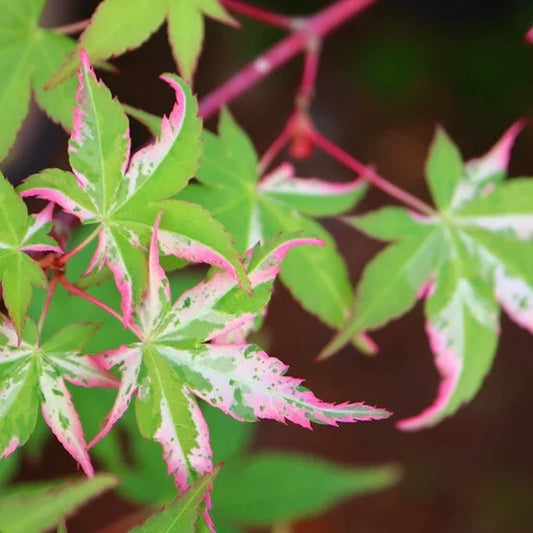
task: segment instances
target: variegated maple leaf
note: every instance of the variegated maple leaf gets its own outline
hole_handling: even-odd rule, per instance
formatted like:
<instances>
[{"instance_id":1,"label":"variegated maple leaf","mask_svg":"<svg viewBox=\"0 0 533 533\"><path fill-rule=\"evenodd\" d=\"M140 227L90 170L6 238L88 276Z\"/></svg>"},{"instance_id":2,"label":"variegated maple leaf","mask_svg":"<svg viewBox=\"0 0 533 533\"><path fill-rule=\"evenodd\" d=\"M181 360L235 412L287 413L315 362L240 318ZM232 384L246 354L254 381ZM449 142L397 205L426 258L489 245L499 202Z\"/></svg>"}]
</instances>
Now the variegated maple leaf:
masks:
<instances>
[{"instance_id":1,"label":"variegated maple leaf","mask_svg":"<svg viewBox=\"0 0 533 533\"><path fill-rule=\"evenodd\" d=\"M202 47L204 32L204 16L232 25L236 25L235 21L217 0L103 0L94 13L90 23L79 39L79 48L86 49L94 61L115 57L127 51L138 47L167 20L168 26L168 35L173 54L182 76L188 81L192 79ZM78 58L74 52L49 82L52 86L62 81L75 72Z\"/></svg>"},{"instance_id":2,"label":"variegated maple leaf","mask_svg":"<svg viewBox=\"0 0 533 533\"><path fill-rule=\"evenodd\" d=\"M134 314L135 323L140 332L139 341L100 356L102 366L107 369L117 367L122 377L117 399L100 432L93 441L93 445L104 436L125 411L134 395L139 429L144 436L161 443L168 469L180 491L184 491L198 477L212 470L211 452L207 427L195 397L200 398L240 421L254 421L260 418L269 418L283 422L287 420L309 428L312 422L334 425L340 422L386 418L389 412L362 404L333 404L323 402L302 386L302 380L284 376L287 368L280 360L268 356L258 346L243 344L221 344L216 342L255 318L264 308L270 298L271 288L285 254L296 245L321 244L314 239L293 239L279 238L257 248L248 255L248 273L254 291L252 297L247 296L228 273L217 271L208 279L183 294L172 305L168 280L159 264L158 231L156 223L150 247L148 287Z\"/></svg>"},{"instance_id":3,"label":"variegated maple leaf","mask_svg":"<svg viewBox=\"0 0 533 533\"><path fill-rule=\"evenodd\" d=\"M323 353L325 357L339 349L356 333L381 326L411 309L419 296L426 298L427 329L441 382L435 403L417 416L399 422L399 427L408 430L433 425L453 413L476 394L491 366L496 351L499 328L499 305L518 324L533 333L533 181L529 178L519 178L504 182L511 148L523 124L515 123L485 156L464 164L458 149L441 129L437 131L427 165L428 183L438 210L434 216L421 216L400 208L385 208L365 216L346 218L347 222L373 237L388 241L396 241L367 265L358 288L355 308L352 317Z\"/></svg>"},{"instance_id":4,"label":"variegated maple leaf","mask_svg":"<svg viewBox=\"0 0 533 533\"><path fill-rule=\"evenodd\" d=\"M99 367L93 358L83 354L81 350L95 332L97 326L89 323L76 323L68 325L42 344L39 344L37 328L31 318L26 321L22 339L18 340L14 326L6 317L0 315L0 458L6 457L29 439L35 427L39 405L47 424L65 448L80 465L88 476L92 476L93 472L81 424L64 381L87 387L117 387L115 378Z\"/></svg>"},{"instance_id":5,"label":"variegated maple leaf","mask_svg":"<svg viewBox=\"0 0 533 533\"><path fill-rule=\"evenodd\" d=\"M53 205L50 205L37 215L28 215L26 207L11 185L0 172L0 278L2 285L2 295L4 303L19 335L22 333L25 318L32 295L32 286L46 287L47 280L41 268L28 254L32 252L54 251L60 252L56 242L47 234L50 229Z\"/></svg>"},{"instance_id":6,"label":"variegated maple leaf","mask_svg":"<svg viewBox=\"0 0 533 533\"><path fill-rule=\"evenodd\" d=\"M354 207L364 194L367 186L360 180L343 183L335 183L315 178L296 178L292 165L285 163L261 179L257 154L249 138L235 121L227 110L222 110L217 136L204 130L204 151L197 177L200 183L191 183L180 193L179 198L199 203L208 209L233 234L238 250L243 253L255 244L284 232L304 231L308 235L313 235L327 243L325 247L298 247L292 250L284 262L281 271L281 280L306 310L316 315L324 322L334 328L340 328L345 322L353 305L353 292L344 260L337 250L333 237L314 219L345 213Z\"/></svg>"},{"instance_id":7,"label":"variegated maple leaf","mask_svg":"<svg viewBox=\"0 0 533 533\"><path fill-rule=\"evenodd\" d=\"M113 99L107 87L96 79L86 54L82 52L76 107L74 111L74 127L69 144L69 157L73 173L51 168L28 178L19 189L22 196L36 196L56 202L66 211L75 215L85 224L97 224L98 246L87 272L108 264L122 297L122 310L125 322L129 321L134 303L138 301L146 284L147 267L145 249L150 241L151 231L158 212L163 211L159 236L162 249L166 254L174 254L189 261L209 263L229 270L245 287L249 286L239 255L233 246L231 238L221 225L202 207L186 202L168 199L185 186L197 168L201 146L200 142L201 122L196 116L197 106L188 86L173 75L162 76L176 92L176 102L169 116L162 119L160 136L151 144L141 149L130 158L130 142L127 117L119 103Z\"/></svg>"}]
</instances>

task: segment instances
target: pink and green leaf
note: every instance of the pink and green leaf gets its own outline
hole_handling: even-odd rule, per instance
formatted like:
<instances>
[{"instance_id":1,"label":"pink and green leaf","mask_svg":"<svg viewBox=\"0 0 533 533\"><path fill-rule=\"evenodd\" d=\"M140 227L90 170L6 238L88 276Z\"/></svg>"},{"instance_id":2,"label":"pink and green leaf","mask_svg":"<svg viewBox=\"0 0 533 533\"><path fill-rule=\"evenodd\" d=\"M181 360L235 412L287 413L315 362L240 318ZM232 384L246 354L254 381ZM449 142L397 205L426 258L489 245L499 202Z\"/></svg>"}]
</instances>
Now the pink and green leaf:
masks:
<instances>
[{"instance_id":1,"label":"pink and green leaf","mask_svg":"<svg viewBox=\"0 0 533 533\"><path fill-rule=\"evenodd\" d=\"M351 422L386 418L390 415L387 411L371 407L364 404L333 404L324 402L315 397L310 391L301 386L302 380L286 376L287 367L277 359L269 356L254 345L206 345L194 351L175 349L168 347L162 348L162 353L184 373L187 385L196 395L235 418L244 421L254 421L260 418L274 419L281 422L290 421L310 429L312 422L335 425L339 422Z\"/></svg>"},{"instance_id":2,"label":"pink and green leaf","mask_svg":"<svg viewBox=\"0 0 533 533\"><path fill-rule=\"evenodd\" d=\"M110 369L116 366L122 375L122 383L114 406L106 419L104 428L92 442L97 442L123 414L135 393L138 425L144 436L162 444L165 459L180 491L186 490L196 478L212 470L212 465L207 428L192 393L241 420L253 420L260 418L286 419L307 427L313 422L335 425L340 422L386 418L390 413L361 404L332 404L323 402L301 386L301 380L282 376L287 369L278 359L270 358L255 346L209 343L210 339L231 338L232 331L240 332L241 328L262 314L270 296L271 287L286 254L295 246L322 243L315 239L279 237L249 251L247 258L248 273L254 293L248 297L228 272L215 271L211 278L184 292L171 308L165 275L159 266L158 242L160 238L159 215L152 234L148 286L142 303L137 306L135 316L141 330L141 341L99 357L103 367Z\"/></svg>"},{"instance_id":3,"label":"pink and green leaf","mask_svg":"<svg viewBox=\"0 0 533 533\"><path fill-rule=\"evenodd\" d=\"M283 164L271 173L263 178L259 184L258 190L272 197L305 214L317 217L326 216L332 216L349 211L361 198L368 187L366 183L360 180L356 180L348 183L330 182L315 178L298 178L294 176L294 168L289 164Z\"/></svg>"},{"instance_id":4,"label":"pink and green leaf","mask_svg":"<svg viewBox=\"0 0 533 533\"><path fill-rule=\"evenodd\" d=\"M32 296L33 286L46 287L47 281L45 276L39 265L23 251L59 251L56 243L47 234L50 211L46 210L37 216L29 216L24 202L0 172L0 278L2 283L3 299L12 321L21 336L26 314Z\"/></svg>"},{"instance_id":5,"label":"pink and green leaf","mask_svg":"<svg viewBox=\"0 0 533 533\"><path fill-rule=\"evenodd\" d=\"M44 419L63 446L80 464L87 475L92 476L93 472L79 418L64 380L84 386L117 387L116 379L98 366L95 360L81 353L81 349L91 337L97 326L90 324L70 324L42 345L38 345L38 332L33 320L27 320L22 339L18 340L13 324L4 317L0 317L0 398L2 402L0 409L0 455L6 456L27 441L34 429L39 405L40 403Z\"/></svg>"},{"instance_id":6,"label":"pink and green leaf","mask_svg":"<svg viewBox=\"0 0 533 533\"><path fill-rule=\"evenodd\" d=\"M492 364L497 345L498 329L498 309L490 294L488 287L476 279L470 279L462 272L458 272L455 266L448 263L439 274L434 291L427 301L426 313L428 317L427 329L431 348L435 356L435 361L441 380L436 398L433 404L417 415L398 422L398 428L405 430L415 430L434 425L446 417L452 415L465 403L471 400L478 391Z\"/></svg>"},{"instance_id":7,"label":"pink and green leaf","mask_svg":"<svg viewBox=\"0 0 533 533\"><path fill-rule=\"evenodd\" d=\"M491 366L496 349L499 330L499 304L516 323L533 332L533 288L531 246L533 235L533 189L529 179L519 178L503 184L513 143L524 124L520 121L512 125L486 155L463 164L459 150L441 129L437 131L427 164L428 182L439 212L431 217L413 216L403 209L389 208L360 217L349 218L346 222L379 239L398 241L390 246L366 267L359 285L354 315L323 352L323 356L330 355L347 343L354 332L378 326L412 308L417 298L427 298L426 310L428 335L441 381L435 402L420 414L398 423L402 429L417 429L435 424L453 413L476 394ZM433 253L420 255L424 249ZM414 270L408 267L419 264Z\"/></svg>"},{"instance_id":8,"label":"pink and green leaf","mask_svg":"<svg viewBox=\"0 0 533 533\"><path fill-rule=\"evenodd\" d=\"M86 53L82 50L74 125L69 147L70 159L75 176L54 169L31 177L19 188L23 196L36 196L58 203L66 211L77 216L85 223L97 223L100 227L98 246L86 274L107 264L112 273L121 296L121 307L125 325L129 322L133 307L141 298L147 280L145 250L149 245L153 225L159 211L164 210L164 215L161 223L160 244L166 254L173 254L189 261L205 262L230 270L245 288L250 288L239 255L232 245L231 238L207 211L193 205L167 200L181 189L194 174L199 162L201 123L197 116L197 105L190 89L178 78L170 74L163 77L175 91L176 101L169 116L162 119L160 136L152 143L135 153L128 164L130 142L126 115L118 102L113 99L108 89L95 76Z\"/></svg>"},{"instance_id":9,"label":"pink and green leaf","mask_svg":"<svg viewBox=\"0 0 533 533\"><path fill-rule=\"evenodd\" d=\"M41 406L44 419L56 437L67 451L80 465L86 475L92 478L94 471L87 450L87 446L80 420L72 401L71 396L62 378L55 369L45 365L39 379L39 385L43 400Z\"/></svg>"}]
</instances>

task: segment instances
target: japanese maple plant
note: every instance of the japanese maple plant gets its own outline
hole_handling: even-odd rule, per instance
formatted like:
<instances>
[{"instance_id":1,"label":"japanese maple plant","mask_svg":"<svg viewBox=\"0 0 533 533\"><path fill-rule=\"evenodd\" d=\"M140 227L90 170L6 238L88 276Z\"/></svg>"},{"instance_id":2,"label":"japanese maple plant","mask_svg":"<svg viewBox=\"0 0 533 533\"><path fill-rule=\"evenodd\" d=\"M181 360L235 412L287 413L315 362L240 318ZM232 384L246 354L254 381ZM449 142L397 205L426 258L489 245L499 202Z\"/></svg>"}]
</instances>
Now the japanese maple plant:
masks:
<instances>
[{"instance_id":1,"label":"japanese maple plant","mask_svg":"<svg viewBox=\"0 0 533 533\"><path fill-rule=\"evenodd\" d=\"M441 382L434 403L418 415L398 422L398 429L413 430L434 425L474 397L492 364L498 340L500 307L519 325L533 332L533 186L529 177L504 181L512 144L524 123L514 123L486 155L466 161L442 128L438 128L429 150L425 175L435 206L431 206L389 182L319 132L309 114L323 38L375 0L339 0L309 18L292 18L235 0L102 0L90 20L58 28L42 28L38 24L45 0L0 1L0 68L11 83L1 85L0 157L7 156L26 113L31 91L47 114L69 131L68 158L71 170L43 169L15 189L3 175L0 179L0 270L5 312L0 318L0 455L4 460L31 438L41 412L46 424L88 477L94 476L90 448L111 435L133 402L139 434L159 444L179 500L169 523L153 522L151 531L216 531L210 515L214 464L209 431L202 409L206 403L241 422L271 419L305 426L386 419L389 411L357 402L336 404L321 400L287 372L288 366L247 339L260 327L278 276L302 307L336 332L328 346L308 356L326 359L350 342L365 352L376 348L368 333L409 311L421 297L425 301L426 327ZM175 104L162 119L120 103L94 72L94 66L109 68L108 60L140 45L165 21L178 73L160 76L175 96ZM236 26L236 14L286 29L289 35L197 103L191 85L203 41L204 15ZM303 78L286 126L261 158L226 106L271 72L299 53L304 57ZM353 296L347 267L332 237L316 219L347 215L372 185L403 205L341 218L352 228L390 244L367 265ZM101 310L128 338L93 351L86 348L101 326L85 319L83 312L60 315L56 332L45 326L60 290ZM354 172L354 180L340 183L314 177L297 177L291 162L272 165L287 144L294 158L305 158L318 148ZM80 387L114 389L114 402L95 435L86 439L77 407L67 383ZM195 262L210 265L202 280L173 294L169 277ZM131 154L128 114L148 126L155 140ZM41 212L29 214L23 198L47 201ZM219 112L218 132L203 129L202 119ZM101 297L94 292L105 282L109 284ZM65 34L82 32L76 42ZM82 272L70 265L84 261Z\"/></svg>"}]
</instances>

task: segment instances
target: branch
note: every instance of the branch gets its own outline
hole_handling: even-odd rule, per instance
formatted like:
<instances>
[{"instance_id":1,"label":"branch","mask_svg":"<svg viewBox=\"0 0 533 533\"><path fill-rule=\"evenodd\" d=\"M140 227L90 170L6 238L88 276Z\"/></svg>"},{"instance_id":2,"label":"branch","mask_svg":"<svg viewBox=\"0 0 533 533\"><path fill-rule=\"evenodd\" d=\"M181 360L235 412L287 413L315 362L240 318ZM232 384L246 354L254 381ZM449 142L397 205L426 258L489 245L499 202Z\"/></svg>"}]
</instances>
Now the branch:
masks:
<instances>
[{"instance_id":1,"label":"branch","mask_svg":"<svg viewBox=\"0 0 533 533\"><path fill-rule=\"evenodd\" d=\"M257 58L232 77L221 86L205 97L200 103L200 117L207 118L236 97L249 89L259 81L306 49L310 40L319 40L330 33L364 9L375 3L377 0L338 0L336 3L308 18L298 20L298 30L275 45Z\"/></svg>"},{"instance_id":2,"label":"branch","mask_svg":"<svg viewBox=\"0 0 533 533\"><path fill-rule=\"evenodd\" d=\"M359 161L343 150L321 134L316 129L313 133L313 138L316 145L342 164L356 173L361 175L361 179L366 181L402 203L428 216L433 216L436 214L434 210L431 206L381 177L369 167Z\"/></svg>"},{"instance_id":3,"label":"branch","mask_svg":"<svg viewBox=\"0 0 533 533\"><path fill-rule=\"evenodd\" d=\"M221 0L221 4L232 12L245 16L251 19L271 25L280 28L289 30L294 28L294 19L292 17L286 16L261 8L247 4L238 0Z\"/></svg>"},{"instance_id":4,"label":"branch","mask_svg":"<svg viewBox=\"0 0 533 533\"><path fill-rule=\"evenodd\" d=\"M320 57L321 43L317 38L315 38L308 41L304 61L304 65L301 83L296 98L296 107L302 110L307 110L314 95Z\"/></svg>"}]
</instances>

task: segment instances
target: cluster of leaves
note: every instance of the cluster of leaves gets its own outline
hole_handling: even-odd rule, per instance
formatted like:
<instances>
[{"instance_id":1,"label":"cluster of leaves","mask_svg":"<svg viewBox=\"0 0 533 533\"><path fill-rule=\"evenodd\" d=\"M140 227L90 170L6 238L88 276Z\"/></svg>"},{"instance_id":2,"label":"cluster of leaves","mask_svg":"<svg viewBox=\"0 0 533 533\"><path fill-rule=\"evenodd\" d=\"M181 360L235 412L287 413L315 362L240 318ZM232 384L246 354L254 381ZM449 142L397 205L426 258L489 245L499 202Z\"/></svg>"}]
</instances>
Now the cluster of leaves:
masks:
<instances>
[{"instance_id":1,"label":"cluster of leaves","mask_svg":"<svg viewBox=\"0 0 533 533\"><path fill-rule=\"evenodd\" d=\"M224 227L204 207L179 199L171 199L195 173L202 139L194 99L185 85L170 74L164 77L176 91L176 103L169 117L162 118L160 138L130 157L127 121L124 111L94 74L84 54L80 67L74 125L68 149L73 173L50 168L27 179L19 188L20 194L50 200L94 230L84 244L97 237L99 241L86 273L95 281L109 271L120 294L123 324L136 336L134 341L91 358L83 348L97 329L94 323L71 323L41 342L41 326L25 316L30 298L25 299L19 316L10 308L12 321L2 317L3 350L0 364L3 397L6 407L0 425L2 455L6 456L28 440L36 424L37 410L40 403L46 423L90 477L93 472L81 423L64 380L86 387L119 387L116 401L92 445L99 441L123 414L134 396L140 434L161 444L169 471L181 493L201 477L213 471L212 455L207 427L195 397L199 397L240 421L270 418L310 427L311 422L330 424L385 418L388 412L361 404L333 404L322 402L301 385L301 381L284 375L288 367L246 342L246 336L264 312L283 258L291 248L324 244L319 240L289 233L280 234L247 251L243 262ZM13 204L20 207L21 227L11 248L45 279L39 265L24 253L30 241L33 250L57 252L57 247L46 233L51 208L31 220L21 200L4 180ZM190 261L201 261L219 267L207 278L172 302L169 282L159 262L161 252ZM30 267L21 261L22 267L8 272L19 282ZM211 528L207 498L201 520ZM8 221L13 209L6 202L5 216ZM71 286L60 272L56 281ZM120 384L111 372L116 367Z\"/></svg>"},{"instance_id":2,"label":"cluster of leaves","mask_svg":"<svg viewBox=\"0 0 533 533\"><path fill-rule=\"evenodd\" d=\"M0 159L6 157L28 108L31 92L48 115L71 132L68 152L72 172L49 168L27 179L16 191L0 174L0 272L6 316L0 314L0 458L6 458L34 434L40 406L47 425L88 476L94 475L89 449L128 482L123 490L148 504L173 499L172 492L147 494L142 477L155 474L143 451L137 454L140 470L123 464L117 432L101 442L114 426L159 444L175 487L187 496L139 530L214 528L209 514L212 484L223 488L214 495L215 515L227 529L299 517L352 492L391 483L391 471L345 472L306 459L267 454L244 458L227 453L228 466L215 478L208 426L200 406L203 401L241 422L267 418L305 426L387 418L389 412L359 403L332 404L319 400L296 379L285 375L288 367L247 340L262 322L277 275L305 309L339 332L321 354L326 358L351 341L363 346L366 334L409 311L423 297L430 343L442 381L434 405L397 425L408 430L430 426L449 416L477 393L496 353L501 308L520 326L533 332L533 184L527 177L505 181L510 151L522 124L514 124L487 155L465 163L455 145L439 128L427 162L427 180L436 208L422 215L397 206L343 219L353 228L391 244L366 266L354 297L347 268L331 236L315 219L341 215L353 209L367 189L363 178L345 184L297 176L288 162L263 176L253 144L226 109L222 111L217 134L203 130L189 85L173 74L161 76L175 92L176 102L170 114L159 121L146 113L130 110L156 132L155 141L130 156L129 124L124 109L95 75L88 60L99 63L141 45L165 20L177 65L186 82L191 82L202 46L204 15L235 25L219 0L165 0L149 1L103 0L77 43L37 24L46 0L0 1L0 66L8 73L0 82ZM123 328L111 344L98 345L99 326L89 311L84 322L66 323L64 298L69 291L96 303L121 320ZM107 416L94 420L97 410L83 419L83 402L76 408L68 382L91 390L96 387L117 391ZM85 239L68 252L51 236L59 233L54 205L90 229ZM175 268L190 262L210 265L208 274L173 294L163 265ZM252 481L263 504L273 486L288 488L282 506L258 509L255 501L242 505ZM51 202L41 213L29 215L22 197L36 197ZM293 481L322 489L298 505L289 494L302 491ZM92 417L95 435L88 445L81 424ZM93 253L76 268L73 262L93 247ZM64 302L59 318L52 319L58 302ZM136 423L127 407L134 401ZM106 487L110 479L86 487ZM118 306L107 298L116 293ZM245 444L234 445L241 455Z\"/></svg>"}]
</instances>

